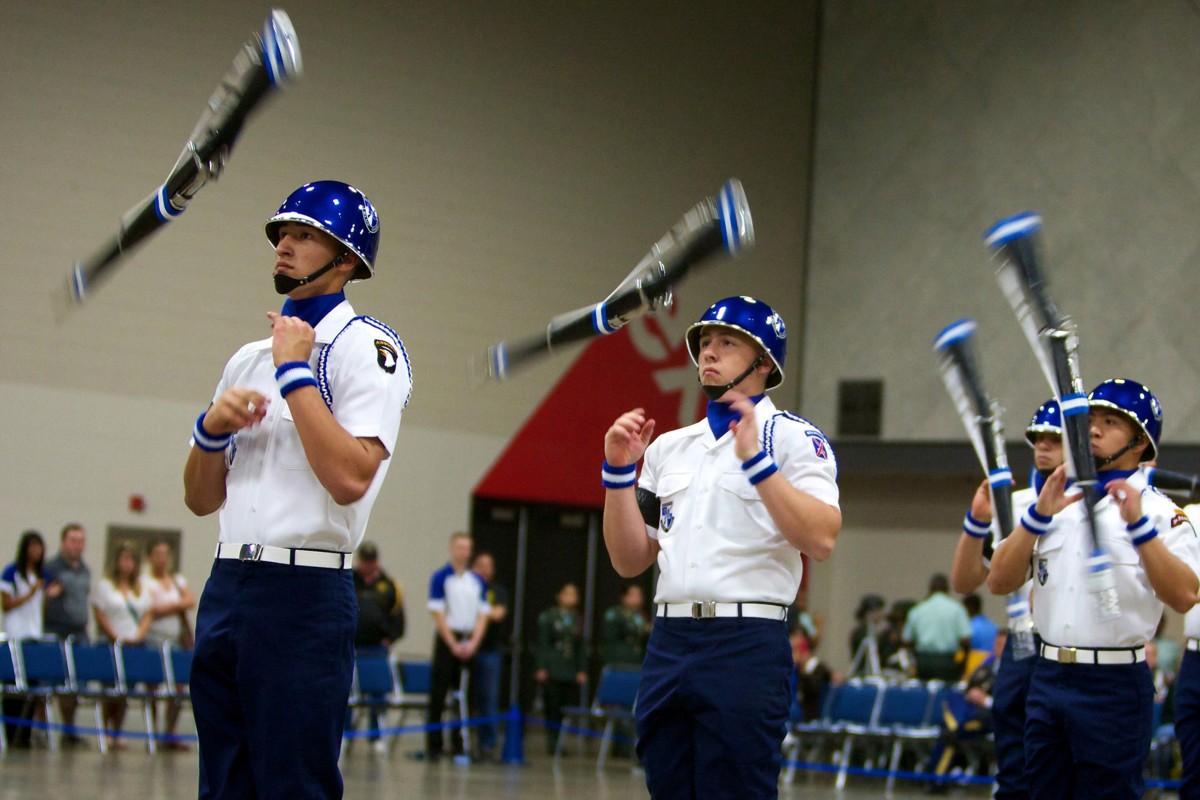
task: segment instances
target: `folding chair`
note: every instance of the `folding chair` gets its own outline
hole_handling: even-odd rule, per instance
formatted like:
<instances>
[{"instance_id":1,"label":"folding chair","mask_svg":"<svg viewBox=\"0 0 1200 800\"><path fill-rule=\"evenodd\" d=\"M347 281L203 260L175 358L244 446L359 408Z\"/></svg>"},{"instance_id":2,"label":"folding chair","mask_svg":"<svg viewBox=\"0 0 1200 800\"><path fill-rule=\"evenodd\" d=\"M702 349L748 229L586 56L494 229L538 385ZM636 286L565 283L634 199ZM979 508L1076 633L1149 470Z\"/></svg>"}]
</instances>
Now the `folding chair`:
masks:
<instances>
[{"instance_id":1,"label":"folding chair","mask_svg":"<svg viewBox=\"0 0 1200 800\"><path fill-rule=\"evenodd\" d=\"M26 697L20 673L17 650L5 634L0 633L0 697ZM8 752L8 745L7 724L0 724L0 754Z\"/></svg>"},{"instance_id":2,"label":"folding chair","mask_svg":"<svg viewBox=\"0 0 1200 800\"><path fill-rule=\"evenodd\" d=\"M69 636L66 643L71 682L75 696L82 702L91 702L94 706L98 745L102 754L108 751L101 706L106 701L125 700L120 684L113 647L105 644L79 644Z\"/></svg>"},{"instance_id":3,"label":"folding chair","mask_svg":"<svg viewBox=\"0 0 1200 800\"><path fill-rule=\"evenodd\" d=\"M907 681L901 684L888 686L885 690L876 724L875 734L882 740L891 744L886 791L892 793L901 757L906 745L920 745L934 742L938 735L938 728L930 725L934 699L940 684L917 681Z\"/></svg>"},{"instance_id":4,"label":"folding chair","mask_svg":"<svg viewBox=\"0 0 1200 800\"><path fill-rule=\"evenodd\" d=\"M836 787L839 792L844 788L855 739L864 732L875 722L879 707L883 684L879 679L869 678L867 679L852 679L842 686L836 697L831 709L831 721L828 728L829 733L842 739L842 745Z\"/></svg>"},{"instance_id":5,"label":"folding chair","mask_svg":"<svg viewBox=\"0 0 1200 800\"><path fill-rule=\"evenodd\" d=\"M166 693L169 701L181 709L185 705L191 705L189 685L193 654L193 650L178 648L168 642L163 645L163 658L166 671Z\"/></svg>"},{"instance_id":6,"label":"folding chair","mask_svg":"<svg viewBox=\"0 0 1200 800\"><path fill-rule=\"evenodd\" d=\"M25 639L20 642L19 654L26 695L32 702L44 704L47 722L52 723L48 732L48 741L51 752L57 749L59 735L54 700L61 697L74 695L63 642L55 637L44 637L40 639Z\"/></svg>"},{"instance_id":7,"label":"folding chair","mask_svg":"<svg viewBox=\"0 0 1200 800\"><path fill-rule=\"evenodd\" d=\"M366 716L369 721L373 715L385 720L387 711L397 707L401 700L399 676L395 665L384 651L378 654L356 655L355 659L354 678L349 704L351 711L349 730L357 730L359 720ZM353 746L354 738L346 739L345 753ZM372 710L378 714L372 715ZM395 737L391 737L394 744Z\"/></svg>"},{"instance_id":8,"label":"folding chair","mask_svg":"<svg viewBox=\"0 0 1200 800\"><path fill-rule=\"evenodd\" d=\"M423 714L427 711L432 687L432 661L425 659L403 658L395 664L399 680L399 696L393 707L400 711L400 723L402 727L409 712L416 712ZM469 670L463 669L459 687L447 693L446 708L458 716L464 722L469 718L467 706L468 700ZM469 753L469 730L465 725L461 728L464 751Z\"/></svg>"},{"instance_id":9,"label":"folding chair","mask_svg":"<svg viewBox=\"0 0 1200 800\"><path fill-rule=\"evenodd\" d=\"M158 699L168 699L167 674L162 649L117 643L115 653L120 689L127 700L141 700L148 750L152 755L157 753L156 733L154 723L155 714L154 707Z\"/></svg>"},{"instance_id":10,"label":"folding chair","mask_svg":"<svg viewBox=\"0 0 1200 800\"><path fill-rule=\"evenodd\" d=\"M564 719L573 719L604 722L597 762L597 768L603 767L611 745L615 723L624 720L632 720L640 679L640 668L605 667L601 674L595 698L590 706L567 707L563 709ZM561 754L567 730L560 732L555 753L556 760Z\"/></svg>"}]
</instances>

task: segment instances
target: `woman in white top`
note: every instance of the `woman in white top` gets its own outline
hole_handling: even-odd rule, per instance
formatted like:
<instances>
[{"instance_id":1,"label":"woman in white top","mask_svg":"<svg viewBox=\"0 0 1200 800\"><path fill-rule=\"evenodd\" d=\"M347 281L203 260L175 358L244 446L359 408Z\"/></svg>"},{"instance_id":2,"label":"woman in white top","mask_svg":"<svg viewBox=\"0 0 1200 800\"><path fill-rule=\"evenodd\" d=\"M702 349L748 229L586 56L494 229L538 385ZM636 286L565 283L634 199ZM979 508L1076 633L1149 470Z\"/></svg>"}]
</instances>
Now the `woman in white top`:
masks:
<instances>
[{"instance_id":1,"label":"woman in white top","mask_svg":"<svg viewBox=\"0 0 1200 800\"><path fill-rule=\"evenodd\" d=\"M142 644L145 640L153 617L150 612L151 602L150 592L145 588L140 572L140 552L133 542L119 543L107 576L96 584L92 598L93 613L101 635L112 641L124 644ZM115 733L121 729L126 707L125 700L115 700L104 703L105 728L109 732L109 747L124 749L124 744L115 739Z\"/></svg>"},{"instance_id":2,"label":"woman in white top","mask_svg":"<svg viewBox=\"0 0 1200 800\"><path fill-rule=\"evenodd\" d=\"M195 598L182 574L171 572L172 552L170 541L158 539L151 542L147 550L147 557L150 567L149 573L144 579L151 601L150 615L153 619L147 637L147 644L162 648L165 643L190 650L193 644L192 629L186 613L195 606ZM180 703L169 701L167 706L166 725L163 732L166 736L163 746L167 749L186 750L187 746L174 738L176 725L180 710Z\"/></svg>"},{"instance_id":3,"label":"woman in white top","mask_svg":"<svg viewBox=\"0 0 1200 800\"><path fill-rule=\"evenodd\" d=\"M30 530L23 533L19 541L15 561L4 568L0 575L0 605L5 613L4 630L10 640L21 638L37 638L43 635L43 613L44 585L43 564L45 549L44 541L38 532Z\"/></svg>"},{"instance_id":4,"label":"woman in white top","mask_svg":"<svg viewBox=\"0 0 1200 800\"><path fill-rule=\"evenodd\" d=\"M30 530L23 533L19 541L15 561L0 571L0 606L4 613L4 630L10 640L41 636L43 632L44 575L42 569L45 549L43 540L38 532ZM19 697L5 697L1 708L5 717L33 720L36 707L40 718L41 708ZM8 740L16 746L29 746L32 727L6 723Z\"/></svg>"}]
</instances>

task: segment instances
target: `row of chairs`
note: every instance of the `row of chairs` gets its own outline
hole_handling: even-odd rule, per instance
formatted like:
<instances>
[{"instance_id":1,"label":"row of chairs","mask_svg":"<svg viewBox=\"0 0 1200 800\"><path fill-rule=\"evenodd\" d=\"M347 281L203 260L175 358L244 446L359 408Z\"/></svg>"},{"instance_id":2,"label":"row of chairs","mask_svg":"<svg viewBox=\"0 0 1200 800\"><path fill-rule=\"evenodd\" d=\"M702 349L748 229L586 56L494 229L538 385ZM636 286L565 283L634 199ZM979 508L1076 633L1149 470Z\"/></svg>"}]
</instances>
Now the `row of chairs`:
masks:
<instances>
[{"instance_id":1,"label":"row of chairs","mask_svg":"<svg viewBox=\"0 0 1200 800\"><path fill-rule=\"evenodd\" d=\"M64 640L53 637L12 640L0 633L0 691L6 697L21 698L36 708L43 708L49 724L48 740L51 750L57 749L59 731L55 698L68 697L94 705L96 738L101 752L107 752L107 737L103 728L102 707L105 702L140 701L148 749L152 753L158 752L152 716L155 701L164 700L182 704L191 702L187 687L191 670L191 652L166 645L160 648L77 642L72 636ZM0 753L8 749L7 734L0 732Z\"/></svg>"},{"instance_id":2,"label":"row of chairs","mask_svg":"<svg viewBox=\"0 0 1200 800\"><path fill-rule=\"evenodd\" d=\"M887 764L887 791L891 793L903 753L907 750L921 755L929 751L940 735L939 719L946 704L961 699L963 689L936 681L914 681L891 682L878 678L857 678L829 688L820 719L796 723L785 741L785 757L789 763L782 777L788 784L794 779L795 763L802 754L809 761L821 761L832 756L838 766L836 787L840 791L844 788L851 759L857 746L868 745L885 752L891 748Z\"/></svg>"},{"instance_id":3,"label":"row of chairs","mask_svg":"<svg viewBox=\"0 0 1200 800\"><path fill-rule=\"evenodd\" d=\"M398 727L403 727L409 714L416 712L422 720L428 707L432 684L432 663L426 659L406 659L394 660L384 652L376 654L356 654L353 683L349 701L350 713L348 730L357 730L366 718L383 722L389 712L399 711ZM452 718L462 721L468 719L469 670L463 670L459 686L447 695L446 704ZM464 752L469 752L469 731L464 725L457 732L462 738ZM356 737L347 737L343 742L343 755L351 750ZM389 751L395 746L396 736L387 737Z\"/></svg>"},{"instance_id":4,"label":"row of chairs","mask_svg":"<svg viewBox=\"0 0 1200 800\"><path fill-rule=\"evenodd\" d=\"M567 725L558 737L555 754L556 759L560 757L568 734L572 732L572 727L581 726L580 747L594 734L593 726L601 726L597 767L603 767L615 737L618 725L632 737L633 731L633 722L638 689L640 684L640 668L634 665L614 665L603 667L594 699L590 705L563 708L564 720Z\"/></svg>"},{"instance_id":5,"label":"row of chairs","mask_svg":"<svg viewBox=\"0 0 1200 800\"><path fill-rule=\"evenodd\" d=\"M356 730L369 715L381 720L388 712L399 711L398 726L403 727L409 713L416 712L423 715L428 706L432 679L430 661L403 659L395 662L385 654L356 656L354 681L350 700L351 716L348 729ZM631 732L634 708L640 679L640 670L635 666L610 666L603 669L594 699L590 705L563 708L564 720L569 724L558 740L555 758L561 754L568 733L586 727L586 733L580 733L581 748L594 727L599 728L600 742L597 765L603 766L615 737L617 725L624 723ZM452 719L468 720L469 673L464 669L460 685L445 698ZM465 751L469 751L469 730L464 726L459 729ZM343 743L343 753L349 752L356 737L349 737ZM395 737L390 737L388 750L395 746Z\"/></svg>"}]
</instances>

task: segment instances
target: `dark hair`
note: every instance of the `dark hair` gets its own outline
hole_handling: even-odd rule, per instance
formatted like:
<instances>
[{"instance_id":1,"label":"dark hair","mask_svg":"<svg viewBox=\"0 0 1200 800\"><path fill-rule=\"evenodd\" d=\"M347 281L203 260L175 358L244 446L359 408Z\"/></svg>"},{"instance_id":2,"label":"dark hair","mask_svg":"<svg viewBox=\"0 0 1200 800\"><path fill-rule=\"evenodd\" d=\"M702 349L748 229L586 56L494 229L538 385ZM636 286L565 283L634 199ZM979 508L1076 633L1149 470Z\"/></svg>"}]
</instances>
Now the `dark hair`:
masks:
<instances>
[{"instance_id":1,"label":"dark hair","mask_svg":"<svg viewBox=\"0 0 1200 800\"><path fill-rule=\"evenodd\" d=\"M621 589L620 597L623 598L627 596L631 590L636 589L642 592L644 598L645 594L645 591L643 587L640 583L633 581L628 581L623 583Z\"/></svg>"},{"instance_id":2,"label":"dark hair","mask_svg":"<svg viewBox=\"0 0 1200 800\"><path fill-rule=\"evenodd\" d=\"M929 585L929 593L941 592L945 593L949 591L949 582L947 576L942 573L936 573L930 578Z\"/></svg>"},{"instance_id":3,"label":"dark hair","mask_svg":"<svg viewBox=\"0 0 1200 800\"><path fill-rule=\"evenodd\" d=\"M35 530L26 530L22 535L19 541L15 561L17 571L23 576L32 571L40 577L42 574L42 568L45 556L45 543L40 533ZM35 563L30 563L29 556L29 548L35 542L42 547L42 554Z\"/></svg>"},{"instance_id":4,"label":"dark hair","mask_svg":"<svg viewBox=\"0 0 1200 800\"><path fill-rule=\"evenodd\" d=\"M69 532L73 530L78 530L82 532L84 529L81 524L74 522L70 522L63 526L60 535L60 542L64 540Z\"/></svg>"},{"instance_id":5,"label":"dark hair","mask_svg":"<svg viewBox=\"0 0 1200 800\"><path fill-rule=\"evenodd\" d=\"M962 601L965 608L971 616L976 616L982 611L982 602L980 596L974 592L963 597Z\"/></svg>"}]
</instances>

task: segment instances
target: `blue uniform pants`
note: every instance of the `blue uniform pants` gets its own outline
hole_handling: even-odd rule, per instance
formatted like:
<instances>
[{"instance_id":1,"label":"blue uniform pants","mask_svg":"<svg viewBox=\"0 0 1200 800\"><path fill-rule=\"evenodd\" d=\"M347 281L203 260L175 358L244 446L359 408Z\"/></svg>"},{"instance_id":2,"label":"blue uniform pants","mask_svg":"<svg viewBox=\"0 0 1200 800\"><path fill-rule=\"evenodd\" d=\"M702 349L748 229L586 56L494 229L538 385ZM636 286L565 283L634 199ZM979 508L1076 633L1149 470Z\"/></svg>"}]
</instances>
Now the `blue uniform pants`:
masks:
<instances>
[{"instance_id":1,"label":"blue uniform pants","mask_svg":"<svg viewBox=\"0 0 1200 800\"><path fill-rule=\"evenodd\" d=\"M722 618L695 620L688 618L656 618L642 670L636 710L637 753L645 767L647 784L653 800L723 800L756 800L778 797L778 778L789 713L789 677L794 665L784 623L754 618Z\"/></svg>"},{"instance_id":2,"label":"blue uniform pants","mask_svg":"<svg viewBox=\"0 0 1200 800\"><path fill-rule=\"evenodd\" d=\"M1034 667L1028 695L1025 748L1030 797L1034 800L1140 800L1144 791L1144 772L1150 749L1154 692L1150 671L1145 663L1122 665L1095 665L1061 664L1039 657Z\"/></svg>"},{"instance_id":3,"label":"blue uniform pants","mask_svg":"<svg viewBox=\"0 0 1200 800\"><path fill-rule=\"evenodd\" d=\"M1179 794L1180 800L1200 800L1200 653L1188 650L1184 652L1182 663L1176 684L1174 726L1182 757L1182 782Z\"/></svg>"},{"instance_id":4,"label":"blue uniform pants","mask_svg":"<svg viewBox=\"0 0 1200 800\"><path fill-rule=\"evenodd\" d=\"M200 749L199 797L203 800L289 798L340 799L344 790L337 763L353 671L353 641L357 624L357 603L350 571L217 559L204 590L198 610L191 690Z\"/></svg>"},{"instance_id":5,"label":"blue uniform pants","mask_svg":"<svg viewBox=\"0 0 1200 800\"><path fill-rule=\"evenodd\" d=\"M1014 661L1012 650L1013 641L1011 635L1007 640L993 686L992 720L997 770L997 786L992 800L1028 800L1029 792L1025 769L1024 736L1027 697L1034 664L1039 660L1037 656Z\"/></svg>"}]
</instances>

